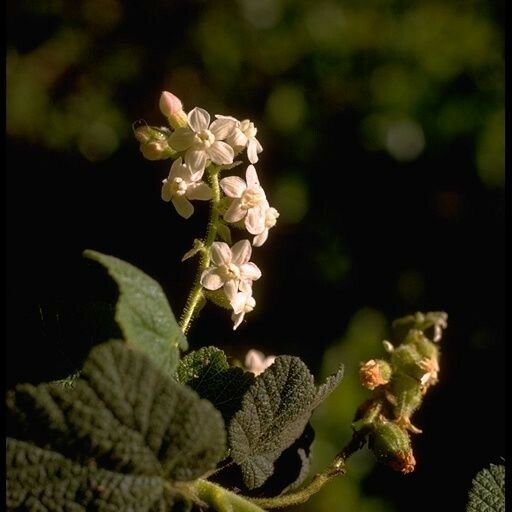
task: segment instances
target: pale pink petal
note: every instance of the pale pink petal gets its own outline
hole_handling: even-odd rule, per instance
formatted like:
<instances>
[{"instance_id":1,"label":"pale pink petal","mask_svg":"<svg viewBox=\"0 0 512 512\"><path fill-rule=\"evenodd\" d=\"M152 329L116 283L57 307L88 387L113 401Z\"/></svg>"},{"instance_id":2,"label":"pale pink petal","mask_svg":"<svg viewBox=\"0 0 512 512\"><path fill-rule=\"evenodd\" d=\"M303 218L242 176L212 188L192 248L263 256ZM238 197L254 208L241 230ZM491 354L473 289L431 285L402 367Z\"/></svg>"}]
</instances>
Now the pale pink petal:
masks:
<instances>
[{"instance_id":1,"label":"pale pink petal","mask_svg":"<svg viewBox=\"0 0 512 512\"><path fill-rule=\"evenodd\" d=\"M231 119L227 118L221 118L223 119L218 119L213 122L209 128L215 137L216 140L223 140L230 135L230 133L234 130L235 126L235 121Z\"/></svg>"},{"instance_id":2,"label":"pale pink petal","mask_svg":"<svg viewBox=\"0 0 512 512\"><path fill-rule=\"evenodd\" d=\"M173 94L167 91L162 91L159 102L159 107L162 114L168 117L173 114L182 110L182 103L180 99Z\"/></svg>"},{"instance_id":3,"label":"pale pink petal","mask_svg":"<svg viewBox=\"0 0 512 512\"><path fill-rule=\"evenodd\" d=\"M234 323L233 330L236 330L244 319L245 314L246 313L242 312L238 314L234 313L231 315L231 319Z\"/></svg>"},{"instance_id":4,"label":"pale pink petal","mask_svg":"<svg viewBox=\"0 0 512 512\"><path fill-rule=\"evenodd\" d=\"M184 165L180 156L178 159L174 161L169 172L168 180L172 180L177 177L181 178L188 183L191 181L191 172L188 166Z\"/></svg>"},{"instance_id":5,"label":"pale pink petal","mask_svg":"<svg viewBox=\"0 0 512 512\"><path fill-rule=\"evenodd\" d=\"M257 163L259 159L257 153L258 153L257 149L258 145L256 139L250 139L247 146L247 153L248 159L252 164Z\"/></svg>"},{"instance_id":6,"label":"pale pink petal","mask_svg":"<svg viewBox=\"0 0 512 512\"><path fill-rule=\"evenodd\" d=\"M203 177L204 173L204 168L203 170L197 171L192 173L190 177L190 182L198 182Z\"/></svg>"},{"instance_id":7,"label":"pale pink petal","mask_svg":"<svg viewBox=\"0 0 512 512\"><path fill-rule=\"evenodd\" d=\"M188 116L188 121L190 126L194 132L198 133L204 130L208 129L210 122L210 117L209 113L205 110L196 106L192 111L189 112Z\"/></svg>"},{"instance_id":8,"label":"pale pink petal","mask_svg":"<svg viewBox=\"0 0 512 512\"><path fill-rule=\"evenodd\" d=\"M197 150L189 149L185 155L185 162L190 168L193 173L200 172L204 170L206 165L207 160L207 156L204 150Z\"/></svg>"},{"instance_id":9,"label":"pale pink petal","mask_svg":"<svg viewBox=\"0 0 512 512\"><path fill-rule=\"evenodd\" d=\"M230 303L235 299L237 292L237 290L238 286L236 281L231 279L231 280L225 282L223 288L224 292Z\"/></svg>"},{"instance_id":10,"label":"pale pink petal","mask_svg":"<svg viewBox=\"0 0 512 512\"><path fill-rule=\"evenodd\" d=\"M247 145L248 140L247 136L239 129L235 129L233 133L230 136L228 140L229 144L238 148L243 148Z\"/></svg>"},{"instance_id":11,"label":"pale pink petal","mask_svg":"<svg viewBox=\"0 0 512 512\"><path fill-rule=\"evenodd\" d=\"M239 221L243 219L246 214L247 210L243 209L241 206L241 200L236 198L235 198L231 204L228 209L224 214L224 220L228 222L234 223Z\"/></svg>"},{"instance_id":12,"label":"pale pink petal","mask_svg":"<svg viewBox=\"0 0 512 512\"><path fill-rule=\"evenodd\" d=\"M249 279L254 281L261 277L261 271L253 262L249 262L239 266L241 273L241 279L244 280Z\"/></svg>"},{"instance_id":13,"label":"pale pink petal","mask_svg":"<svg viewBox=\"0 0 512 512\"><path fill-rule=\"evenodd\" d=\"M247 168L246 173L246 178L247 186L250 188L255 188L260 187L260 185L256 170L254 166L250 164Z\"/></svg>"},{"instance_id":14,"label":"pale pink petal","mask_svg":"<svg viewBox=\"0 0 512 512\"><path fill-rule=\"evenodd\" d=\"M224 283L221 277L218 272L218 269L214 267L210 267L203 271L200 280L201 285L205 288L212 291L220 289Z\"/></svg>"},{"instance_id":15,"label":"pale pink petal","mask_svg":"<svg viewBox=\"0 0 512 512\"><path fill-rule=\"evenodd\" d=\"M250 208L247 213L245 220L245 225L248 232L254 235L260 234L265 228L265 209L263 205L259 205L258 207Z\"/></svg>"},{"instance_id":16,"label":"pale pink petal","mask_svg":"<svg viewBox=\"0 0 512 512\"><path fill-rule=\"evenodd\" d=\"M256 145L256 149L257 153L259 153L263 151L263 148L259 141L255 138L253 140L255 141Z\"/></svg>"},{"instance_id":17,"label":"pale pink petal","mask_svg":"<svg viewBox=\"0 0 512 512\"><path fill-rule=\"evenodd\" d=\"M210 158L214 163L219 165L228 164L232 163L234 158L234 151L232 147L226 143L221 141L216 141L206 150Z\"/></svg>"},{"instance_id":18,"label":"pale pink petal","mask_svg":"<svg viewBox=\"0 0 512 512\"><path fill-rule=\"evenodd\" d=\"M195 133L187 127L183 127L175 130L169 138L168 142L171 147L177 151L183 151L189 148L193 143L195 139Z\"/></svg>"},{"instance_id":19,"label":"pale pink petal","mask_svg":"<svg viewBox=\"0 0 512 512\"><path fill-rule=\"evenodd\" d=\"M161 197L163 201L169 202L172 198L172 194L171 190L170 183L167 179L164 179L162 183L163 183L162 189L161 192Z\"/></svg>"},{"instance_id":20,"label":"pale pink petal","mask_svg":"<svg viewBox=\"0 0 512 512\"><path fill-rule=\"evenodd\" d=\"M234 244L231 249L232 257L232 262L238 266L242 265L248 262L250 259L252 251L251 245L248 240L241 240Z\"/></svg>"},{"instance_id":21,"label":"pale pink petal","mask_svg":"<svg viewBox=\"0 0 512 512\"><path fill-rule=\"evenodd\" d=\"M231 303L234 313L238 314L244 310L247 298L245 293L240 292L235 295L235 296Z\"/></svg>"},{"instance_id":22,"label":"pale pink petal","mask_svg":"<svg viewBox=\"0 0 512 512\"><path fill-rule=\"evenodd\" d=\"M186 197L182 196L176 196L172 198L172 203L179 215L187 219L192 215L194 211L194 207Z\"/></svg>"},{"instance_id":23,"label":"pale pink petal","mask_svg":"<svg viewBox=\"0 0 512 512\"><path fill-rule=\"evenodd\" d=\"M263 245L266 241L268 238L269 229L264 229L264 231L257 235L253 238L253 246L255 247L259 247Z\"/></svg>"},{"instance_id":24,"label":"pale pink petal","mask_svg":"<svg viewBox=\"0 0 512 512\"><path fill-rule=\"evenodd\" d=\"M234 122L236 124L240 122L235 118L233 116L215 115L216 119L221 119L230 120Z\"/></svg>"},{"instance_id":25,"label":"pale pink petal","mask_svg":"<svg viewBox=\"0 0 512 512\"><path fill-rule=\"evenodd\" d=\"M252 296L252 280L248 279L244 279L246 280L241 280L239 286L239 290L248 296Z\"/></svg>"},{"instance_id":26,"label":"pale pink petal","mask_svg":"<svg viewBox=\"0 0 512 512\"><path fill-rule=\"evenodd\" d=\"M234 198L240 198L247 187L243 179L237 176L230 176L220 180L220 185L222 189L226 196Z\"/></svg>"},{"instance_id":27,"label":"pale pink petal","mask_svg":"<svg viewBox=\"0 0 512 512\"><path fill-rule=\"evenodd\" d=\"M186 193L186 197L191 200L210 200L213 196L212 191L208 185L203 182L198 183L193 183L188 186Z\"/></svg>"},{"instance_id":28,"label":"pale pink petal","mask_svg":"<svg viewBox=\"0 0 512 512\"><path fill-rule=\"evenodd\" d=\"M232 254L231 250L228 245L224 242L213 242L211 249L211 259L215 265L230 265L232 258Z\"/></svg>"}]
</instances>

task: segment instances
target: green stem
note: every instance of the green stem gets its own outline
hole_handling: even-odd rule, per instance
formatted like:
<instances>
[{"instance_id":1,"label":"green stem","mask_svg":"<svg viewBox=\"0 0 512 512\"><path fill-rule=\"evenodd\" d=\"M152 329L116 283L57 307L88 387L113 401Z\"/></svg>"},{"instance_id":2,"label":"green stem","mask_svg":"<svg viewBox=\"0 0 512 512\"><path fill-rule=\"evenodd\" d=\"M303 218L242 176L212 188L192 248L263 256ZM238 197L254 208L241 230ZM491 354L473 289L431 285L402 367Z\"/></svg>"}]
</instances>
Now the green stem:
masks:
<instances>
[{"instance_id":1,"label":"green stem","mask_svg":"<svg viewBox=\"0 0 512 512\"><path fill-rule=\"evenodd\" d=\"M252 498L251 501L265 509L269 509L282 508L303 503L309 500L310 497L315 494L328 482L335 477L344 475L346 471L346 462L350 456L361 448L364 443L364 434L360 432L354 432L352 438L342 451L338 453L329 466L323 471L314 476L310 483L298 491L272 498Z\"/></svg>"},{"instance_id":2,"label":"green stem","mask_svg":"<svg viewBox=\"0 0 512 512\"><path fill-rule=\"evenodd\" d=\"M218 512L264 512L264 510L247 499L227 490L220 486L206 480L199 479L194 482L194 487L198 498Z\"/></svg>"},{"instance_id":3,"label":"green stem","mask_svg":"<svg viewBox=\"0 0 512 512\"><path fill-rule=\"evenodd\" d=\"M219 168L212 164L206 169L208 181L213 195L211 202L210 215L209 219L203 247L201 250L200 261L195 280L186 302L186 305L181 316L180 323L180 327L185 335L188 331L193 321L205 300L200 281L201 275L205 269L209 266L210 260L210 249L217 236L219 216L220 189L218 180Z\"/></svg>"}]
</instances>

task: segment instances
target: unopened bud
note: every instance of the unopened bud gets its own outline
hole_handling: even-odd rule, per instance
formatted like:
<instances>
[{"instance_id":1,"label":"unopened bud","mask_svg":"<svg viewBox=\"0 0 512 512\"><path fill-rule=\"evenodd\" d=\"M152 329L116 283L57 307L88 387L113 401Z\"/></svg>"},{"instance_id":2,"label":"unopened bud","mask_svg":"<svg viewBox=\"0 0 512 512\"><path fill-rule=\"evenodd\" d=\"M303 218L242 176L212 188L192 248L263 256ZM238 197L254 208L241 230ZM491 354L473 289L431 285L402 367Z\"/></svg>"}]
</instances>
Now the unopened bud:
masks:
<instances>
[{"instance_id":1,"label":"unopened bud","mask_svg":"<svg viewBox=\"0 0 512 512\"><path fill-rule=\"evenodd\" d=\"M379 386L387 384L391 378L392 370L390 365L386 361L378 359L378 360L372 359L361 365L359 372L360 381L363 386L371 390L372 390Z\"/></svg>"},{"instance_id":2,"label":"unopened bud","mask_svg":"<svg viewBox=\"0 0 512 512\"><path fill-rule=\"evenodd\" d=\"M373 428L369 438L369 445L378 460L387 464L395 470L405 474L413 471L416 463L412 450L409 436L407 432L394 423L384 420L376 423Z\"/></svg>"},{"instance_id":3,"label":"unopened bud","mask_svg":"<svg viewBox=\"0 0 512 512\"><path fill-rule=\"evenodd\" d=\"M159 107L162 113L168 120L171 126L176 129L187 125L188 121L186 113L184 112L181 100L173 94L167 91L162 91L159 102Z\"/></svg>"},{"instance_id":4,"label":"unopened bud","mask_svg":"<svg viewBox=\"0 0 512 512\"><path fill-rule=\"evenodd\" d=\"M152 161L164 159L169 158L174 152L167 143L167 141L153 141L148 143L141 143L140 148L142 153L145 158Z\"/></svg>"}]
</instances>

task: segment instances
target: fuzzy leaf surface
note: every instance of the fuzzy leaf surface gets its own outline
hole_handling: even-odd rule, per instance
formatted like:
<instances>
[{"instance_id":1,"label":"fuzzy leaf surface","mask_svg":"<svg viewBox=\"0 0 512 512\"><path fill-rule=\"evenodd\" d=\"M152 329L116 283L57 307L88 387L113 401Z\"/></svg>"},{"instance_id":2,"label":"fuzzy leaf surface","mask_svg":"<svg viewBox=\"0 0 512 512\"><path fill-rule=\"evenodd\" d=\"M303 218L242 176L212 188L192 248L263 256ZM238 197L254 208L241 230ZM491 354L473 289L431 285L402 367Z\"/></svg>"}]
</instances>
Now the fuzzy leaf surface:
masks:
<instances>
[{"instance_id":1,"label":"fuzzy leaf surface","mask_svg":"<svg viewBox=\"0 0 512 512\"><path fill-rule=\"evenodd\" d=\"M139 346L157 364L169 375L174 375L179 359L179 349L185 350L189 347L187 341L179 326L162 289L156 281L143 272L132 265L115 257L106 255L92 250L86 250L83 255L98 262L106 268L111 277L115 280L119 287L119 297L116 308L116 320L122 331L125 339Z\"/></svg>"},{"instance_id":2,"label":"fuzzy leaf surface","mask_svg":"<svg viewBox=\"0 0 512 512\"><path fill-rule=\"evenodd\" d=\"M212 402L221 413L227 423L235 413L240 409L243 396L254 380L254 375L238 367L231 367L224 352L216 347L204 347L187 355L179 362L177 373L179 381L194 389L200 396Z\"/></svg>"},{"instance_id":3,"label":"fuzzy leaf surface","mask_svg":"<svg viewBox=\"0 0 512 512\"><path fill-rule=\"evenodd\" d=\"M168 495L169 482L192 481L213 468L224 454L226 433L221 415L208 401L200 399L194 391L164 375L144 353L124 342L111 341L92 350L73 386L66 388L59 384L21 385L7 395L7 406L9 414L8 431L18 439L10 442L12 454L7 471L12 501L20 500L20 492L30 501L41 499L31 493L30 488L55 488L69 497L87 488L93 494L95 482L112 481L106 489L118 488L132 493L130 481L149 497ZM40 463L47 469L30 478L29 469L19 469L29 452L36 460L45 460L49 463ZM86 510L95 510L94 506L87 502ZM106 506L98 510L111 510ZM146 510L161 510L157 507Z\"/></svg>"},{"instance_id":4,"label":"fuzzy leaf surface","mask_svg":"<svg viewBox=\"0 0 512 512\"><path fill-rule=\"evenodd\" d=\"M290 356L279 356L271 366L257 378L244 397L241 410L235 414L229 425L229 441L232 459L240 466L245 484L250 490L260 487L274 473L274 464L281 454L301 436L311 416L313 410L334 388L342 378L341 369L317 390L312 376L307 367L299 358Z\"/></svg>"},{"instance_id":5,"label":"fuzzy leaf surface","mask_svg":"<svg viewBox=\"0 0 512 512\"><path fill-rule=\"evenodd\" d=\"M469 493L469 501L467 505L466 512L505 512L505 466L491 464L489 468L481 470L472 481L472 487Z\"/></svg>"}]
</instances>

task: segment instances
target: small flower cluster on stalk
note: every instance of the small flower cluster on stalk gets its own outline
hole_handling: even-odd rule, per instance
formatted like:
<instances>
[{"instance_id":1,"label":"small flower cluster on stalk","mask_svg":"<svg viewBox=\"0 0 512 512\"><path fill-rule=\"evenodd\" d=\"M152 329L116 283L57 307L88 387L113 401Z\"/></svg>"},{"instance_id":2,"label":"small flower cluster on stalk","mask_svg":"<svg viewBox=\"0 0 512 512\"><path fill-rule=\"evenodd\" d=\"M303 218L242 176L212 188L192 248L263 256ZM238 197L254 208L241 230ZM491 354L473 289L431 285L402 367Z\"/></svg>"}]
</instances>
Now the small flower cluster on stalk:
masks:
<instances>
[{"instance_id":1,"label":"small flower cluster on stalk","mask_svg":"<svg viewBox=\"0 0 512 512\"><path fill-rule=\"evenodd\" d=\"M393 469L406 473L413 472L416 463L411 445L409 433L418 434L423 432L411 423L411 415L419 408L426 393L430 387L438 382L440 352L438 346L443 331L447 326L447 315L443 312L430 312L425 314L419 312L397 320L393 324L395 345L388 341L382 342L388 355L385 359L371 359L361 364L359 373L361 385L373 391L373 396L359 408L353 426L356 435L363 439L368 439L369 445L379 460L388 463Z\"/></svg>"},{"instance_id":2,"label":"small flower cluster on stalk","mask_svg":"<svg viewBox=\"0 0 512 512\"><path fill-rule=\"evenodd\" d=\"M179 98L165 90L161 95L159 105L161 112L167 119L169 127L153 127L143 124L133 129L144 157L150 160L174 159L168 175L163 181L161 196L164 201L172 203L178 214L187 219L194 213L193 201L211 201L212 206L208 232L203 240L195 240L193 248L184 255L184 260L197 254L201 254L200 273L197 285L201 287L201 296L230 309L235 330L240 324L245 315L253 310L256 304L252 291L253 282L261 277L261 271L251 260L252 246L260 247L267 241L270 228L275 226L280 213L270 206L254 165L260 160L258 155L263 149L257 138L257 129L250 120L238 120L230 116L216 115L214 121L206 110L196 107L186 114ZM243 162L233 160L245 150L249 164L245 172L245 180L238 176L226 176L219 180L218 176L223 171L231 169ZM242 239L231 246L231 227L247 231L251 239ZM207 181L203 180L206 172Z\"/></svg>"}]
</instances>

